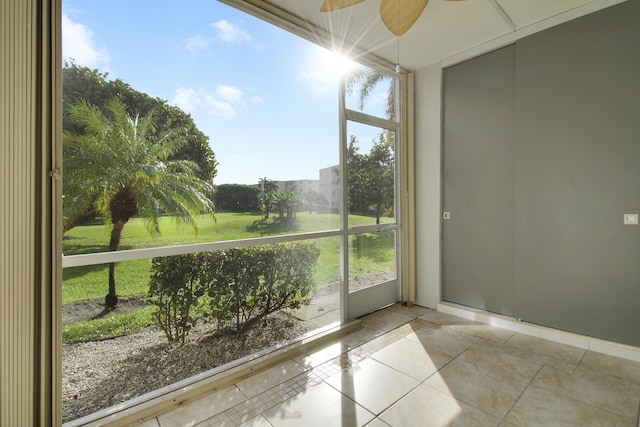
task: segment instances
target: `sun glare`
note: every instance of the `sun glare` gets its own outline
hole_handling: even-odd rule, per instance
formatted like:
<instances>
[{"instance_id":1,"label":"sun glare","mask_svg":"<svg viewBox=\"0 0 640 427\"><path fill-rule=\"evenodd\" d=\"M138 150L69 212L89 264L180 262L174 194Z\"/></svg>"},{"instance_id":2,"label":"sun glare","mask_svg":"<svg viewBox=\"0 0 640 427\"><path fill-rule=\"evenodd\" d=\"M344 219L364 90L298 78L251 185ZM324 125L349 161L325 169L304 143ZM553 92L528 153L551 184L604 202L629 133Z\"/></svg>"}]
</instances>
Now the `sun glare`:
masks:
<instances>
[{"instance_id":1,"label":"sun glare","mask_svg":"<svg viewBox=\"0 0 640 427\"><path fill-rule=\"evenodd\" d=\"M358 66L358 64L347 57L339 53L322 48L319 60L323 68L331 78L333 80L337 81L347 73Z\"/></svg>"}]
</instances>

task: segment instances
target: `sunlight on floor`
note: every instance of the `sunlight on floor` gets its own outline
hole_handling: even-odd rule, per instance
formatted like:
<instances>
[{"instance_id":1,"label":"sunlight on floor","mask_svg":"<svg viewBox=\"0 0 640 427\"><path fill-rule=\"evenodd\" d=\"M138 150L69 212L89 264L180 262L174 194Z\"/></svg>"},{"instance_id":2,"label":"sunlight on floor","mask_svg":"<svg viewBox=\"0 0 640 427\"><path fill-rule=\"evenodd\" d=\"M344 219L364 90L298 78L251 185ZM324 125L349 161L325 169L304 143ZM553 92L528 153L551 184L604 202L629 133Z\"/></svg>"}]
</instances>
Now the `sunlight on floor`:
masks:
<instances>
[{"instance_id":1,"label":"sunlight on floor","mask_svg":"<svg viewBox=\"0 0 640 427\"><path fill-rule=\"evenodd\" d=\"M417 306L407 307L397 304L362 318L359 329L327 344L248 376L227 387L146 422L141 425L158 427L183 426L325 426L332 425L383 426L514 425L554 425L579 426L590 424L637 427L640 398L640 363L601 354L501 329Z\"/></svg>"}]
</instances>

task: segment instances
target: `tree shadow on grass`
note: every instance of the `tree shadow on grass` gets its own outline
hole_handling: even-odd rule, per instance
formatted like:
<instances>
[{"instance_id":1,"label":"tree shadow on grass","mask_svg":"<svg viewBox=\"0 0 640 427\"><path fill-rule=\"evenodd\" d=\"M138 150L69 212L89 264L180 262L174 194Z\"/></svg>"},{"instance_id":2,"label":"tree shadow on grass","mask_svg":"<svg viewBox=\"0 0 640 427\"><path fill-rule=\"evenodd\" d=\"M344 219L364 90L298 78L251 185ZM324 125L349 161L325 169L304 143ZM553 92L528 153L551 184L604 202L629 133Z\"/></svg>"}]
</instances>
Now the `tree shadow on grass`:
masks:
<instances>
[{"instance_id":1,"label":"tree shadow on grass","mask_svg":"<svg viewBox=\"0 0 640 427\"><path fill-rule=\"evenodd\" d=\"M108 270L108 264L100 264L98 265L83 266L66 268L63 271L63 281L68 280L76 279L81 277L87 274L94 273L98 273Z\"/></svg>"},{"instance_id":2,"label":"tree shadow on grass","mask_svg":"<svg viewBox=\"0 0 640 427\"><path fill-rule=\"evenodd\" d=\"M108 269L109 263L105 263L103 264L97 264L85 266L71 267L65 268L63 271L63 280L69 280L78 278L90 273L99 273ZM81 250L76 253L72 253L65 251L65 255L87 254L101 252L108 252L108 246L81 246ZM133 249L133 246L126 246L119 248L123 250Z\"/></svg>"},{"instance_id":3,"label":"tree shadow on grass","mask_svg":"<svg viewBox=\"0 0 640 427\"><path fill-rule=\"evenodd\" d=\"M63 324L70 324L89 321L111 316L116 316L124 314L133 313L147 307L148 303L145 296L124 296L119 299L117 307L113 310L109 311L105 309L104 301L104 297L70 302L63 305L62 310Z\"/></svg>"},{"instance_id":4,"label":"tree shadow on grass","mask_svg":"<svg viewBox=\"0 0 640 427\"><path fill-rule=\"evenodd\" d=\"M65 256L75 255L104 252L108 251L108 245L104 244L95 244L91 245L83 244L80 240L75 243L69 243L67 240L63 245L63 252Z\"/></svg>"},{"instance_id":5,"label":"tree shadow on grass","mask_svg":"<svg viewBox=\"0 0 640 427\"><path fill-rule=\"evenodd\" d=\"M105 305L105 307L102 311L91 318L91 320L95 320L100 319L105 317L114 311L116 309L107 308Z\"/></svg>"},{"instance_id":6,"label":"tree shadow on grass","mask_svg":"<svg viewBox=\"0 0 640 427\"><path fill-rule=\"evenodd\" d=\"M277 219L262 219L254 221L252 224L247 226L246 229L249 232L257 232L262 234L260 235L277 235L293 233L301 230L300 224L295 220L287 219L283 220Z\"/></svg>"},{"instance_id":7,"label":"tree shadow on grass","mask_svg":"<svg viewBox=\"0 0 640 427\"><path fill-rule=\"evenodd\" d=\"M63 252L65 256L88 254L92 253L109 252L109 248L108 244L87 244L85 239L79 238L75 238L71 240L66 240L63 244ZM135 249L135 247L131 245L121 245L118 250L126 250Z\"/></svg>"}]
</instances>

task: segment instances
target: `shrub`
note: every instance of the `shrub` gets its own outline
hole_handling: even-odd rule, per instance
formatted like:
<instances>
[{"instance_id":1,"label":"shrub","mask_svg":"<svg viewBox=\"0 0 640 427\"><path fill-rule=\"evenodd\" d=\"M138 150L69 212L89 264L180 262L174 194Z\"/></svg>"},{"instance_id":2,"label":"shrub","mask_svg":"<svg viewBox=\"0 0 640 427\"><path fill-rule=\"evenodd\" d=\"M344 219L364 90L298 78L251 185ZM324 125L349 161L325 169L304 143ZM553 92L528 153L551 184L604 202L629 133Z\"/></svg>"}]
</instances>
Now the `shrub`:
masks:
<instances>
[{"instance_id":1,"label":"shrub","mask_svg":"<svg viewBox=\"0 0 640 427\"><path fill-rule=\"evenodd\" d=\"M293 242L231 249L165 258L153 259L150 292L151 300L158 308L156 316L159 325L170 341L179 340L183 342L190 329L203 317L216 322L218 329L231 328L238 332L250 329L271 313L284 309L295 309L310 302L313 290L312 269L319 256L319 251L315 245L301 242Z\"/></svg>"},{"instance_id":2,"label":"shrub","mask_svg":"<svg viewBox=\"0 0 640 427\"><path fill-rule=\"evenodd\" d=\"M208 282L207 289L209 313L218 323L219 328L235 325L235 331L245 331L270 314L284 308L295 309L310 302L313 290L311 271L319 255L318 249L313 245L297 242L259 246L221 251L214 256L212 260L215 265L208 268Z\"/></svg>"},{"instance_id":3,"label":"shrub","mask_svg":"<svg viewBox=\"0 0 640 427\"><path fill-rule=\"evenodd\" d=\"M149 295L149 301L157 307L154 316L157 324L163 331L169 341L179 341L183 344L191 328L197 324L198 319L194 312L199 297L203 295L204 291L199 285L200 267L199 256L195 254L187 254L178 256L162 258L154 258L152 262Z\"/></svg>"}]
</instances>

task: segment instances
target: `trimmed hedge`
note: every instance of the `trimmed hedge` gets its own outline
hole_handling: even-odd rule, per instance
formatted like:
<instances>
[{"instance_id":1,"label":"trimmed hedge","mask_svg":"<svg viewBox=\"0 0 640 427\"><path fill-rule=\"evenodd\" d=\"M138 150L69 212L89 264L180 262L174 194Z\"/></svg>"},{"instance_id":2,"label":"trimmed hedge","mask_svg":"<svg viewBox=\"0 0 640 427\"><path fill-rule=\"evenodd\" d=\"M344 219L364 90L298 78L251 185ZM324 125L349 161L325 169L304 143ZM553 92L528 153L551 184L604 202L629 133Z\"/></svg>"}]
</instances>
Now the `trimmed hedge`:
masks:
<instances>
[{"instance_id":1,"label":"trimmed hedge","mask_svg":"<svg viewBox=\"0 0 640 427\"><path fill-rule=\"evenodd\" d=\"M168 340L184 343L189 332L201 320L215 322L219 330L230 329L240 332L252 328L268 315L282 309L295 309L310 302L313 293L312 270L319 257L319 251L314 244L303 242L289 242L270 245L264 245L158 258L153 259L149 295L149 300L158 308L154 314L157 324L164 332Z\"/></svg>"}]
</instances>

